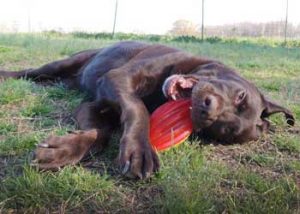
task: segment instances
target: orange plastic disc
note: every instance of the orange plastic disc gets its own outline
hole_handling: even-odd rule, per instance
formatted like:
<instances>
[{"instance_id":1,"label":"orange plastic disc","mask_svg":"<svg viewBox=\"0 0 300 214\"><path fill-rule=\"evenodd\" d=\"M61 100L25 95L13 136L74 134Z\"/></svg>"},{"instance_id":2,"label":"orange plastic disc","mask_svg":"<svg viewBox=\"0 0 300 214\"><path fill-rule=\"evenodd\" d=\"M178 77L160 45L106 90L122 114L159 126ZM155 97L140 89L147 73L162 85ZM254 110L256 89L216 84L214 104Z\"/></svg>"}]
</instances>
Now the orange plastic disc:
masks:
<instances>
[{"instance_id":1,"label":"orange plastic disc","mask_svg":"<svg viewBox=\"0 0 300 214\"><path fill-rule=\"evenodd\" d=\"M162 151L179 144L185 141L189 137L193 130L190 114L191 99L183 99L175 101L170 101L164 104L155 110L152 114L150 118L150 141L152 146L158 151Z\"/></svg>"}]
</instances>

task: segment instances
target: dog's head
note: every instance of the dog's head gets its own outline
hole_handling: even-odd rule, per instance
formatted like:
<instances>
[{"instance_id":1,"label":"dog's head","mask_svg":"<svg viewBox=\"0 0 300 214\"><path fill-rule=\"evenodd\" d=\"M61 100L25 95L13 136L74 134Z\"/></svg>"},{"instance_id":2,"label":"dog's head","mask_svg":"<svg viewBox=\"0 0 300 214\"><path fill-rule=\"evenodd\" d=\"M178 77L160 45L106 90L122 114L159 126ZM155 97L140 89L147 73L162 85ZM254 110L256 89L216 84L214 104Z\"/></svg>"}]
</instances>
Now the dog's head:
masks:
<instances>
[{"instance_id":1,"label":"dog's head","mask_svg":"<svg viewBox=\"0 0 300 214\"><path fill-rule=\"evenodd\" d=\"M195 131L201 131L205 136L222 142L231 143L239 143L258 139L264 131L268 130L269 122L265 119L272 114L281 112L285 114L288 125L294 125L294 118L291 112L285 108L267 100L255 86L241 77L231 69L219 63L216 63L198 67L192 74L184 75L172 75L166 80L163 86L163 91L166 96L172 99L176 99L184 97L192 97L192 104L191 115Z\"/></svg>"}]
</instances>

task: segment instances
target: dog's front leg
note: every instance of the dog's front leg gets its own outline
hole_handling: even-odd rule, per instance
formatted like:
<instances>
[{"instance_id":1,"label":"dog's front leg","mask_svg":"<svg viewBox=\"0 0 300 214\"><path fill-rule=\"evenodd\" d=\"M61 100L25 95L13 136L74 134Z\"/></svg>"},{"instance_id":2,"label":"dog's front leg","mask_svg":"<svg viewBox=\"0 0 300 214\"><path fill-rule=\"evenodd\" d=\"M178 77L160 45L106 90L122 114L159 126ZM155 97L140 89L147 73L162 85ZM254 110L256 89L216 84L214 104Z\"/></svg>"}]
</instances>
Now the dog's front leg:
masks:
<instances>
[{"instance_id":1,"label":"dog's front leg","mask_svg":"<svg viewBox=\"0 0 300 214\"><path fill-rule=\"evenodd\" d=\"M149 117L148 112L141 100L132 96L126 96L121 99L122 113L121 120L123 124L124 129L120 144L119 163L122 169L122 173L131 175L135 177L137 176L140 178L145 178L149 177L152 173L158 170L159 166L159 162L156 153L152 148L149 142Z\"/></svg>"},{"instance_id":2,"label":"dog's front leg","mask_svg":"<svg viewBox=\"0 0 300 214\"><path fill-rule=\"evenodd\" d=\"M151 146L149 142L149 114L144 104L140 98L136 96L129 84L127 85L130 81L125 72L121 72L122 75L107 75L103 80L100 87L101 91L98 95L98 99L103 100L108 100L120 107L121 113L121 121L123 128L123 133L121 138L119 155L118 158L122 173L130 177L146 178L159 169L159 161L156 153Z\"/></svg>"}]
</instances>

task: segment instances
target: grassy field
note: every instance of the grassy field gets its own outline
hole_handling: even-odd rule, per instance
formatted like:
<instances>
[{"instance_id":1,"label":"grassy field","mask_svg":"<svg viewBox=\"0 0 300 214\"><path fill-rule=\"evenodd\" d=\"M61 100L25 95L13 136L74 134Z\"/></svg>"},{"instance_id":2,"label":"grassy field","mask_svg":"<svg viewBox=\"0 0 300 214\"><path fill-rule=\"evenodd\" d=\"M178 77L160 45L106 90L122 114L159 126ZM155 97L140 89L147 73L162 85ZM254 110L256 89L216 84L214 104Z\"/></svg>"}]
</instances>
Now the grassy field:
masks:
<instances>
[{"instance_id":1,"label":"grassy field","mask_svg":"<svg viewBox=\"0 0 300 214\"><path fill-rule=\"evenodd\" d=\"M61 135L75 128L71 113L84 96L76 91L68 91L59 83L54 86L42 86L26 80L8 80L0 84L0 213L43 213L47 212L60 213L104 212L115 213L133 213L137 212L148 213L300 213L300 129L299 122L292 128L286 126L282 115L271 117L272 123L276 128L275 132L264 136L260 140L242 145L214 145L206 144L200 140L192 140L166 152L159 154L161 162L161 170L149 181L133 181L120 176L112 160L118 152L119 133L116 134L106 151L75 167L67 167L58 172L39 172L30 166L31 155L37 144L51 134ZM265 94L293 111L298 121L300 120L300 49L296 47L286 48L264 40L260 41L238 41L209 40L202 43L197 42L163 41L165 43L188 51L198 55L203 55L218 59L240 71L242 75L255 83ZM90 48L97 48L116 42L109 39L82 38L69 35L47 34L23 35L14 35L0 34L0 69L15 70L39 66L44 63L65 57L77 51Z\"/></svg>"}]
</instances>

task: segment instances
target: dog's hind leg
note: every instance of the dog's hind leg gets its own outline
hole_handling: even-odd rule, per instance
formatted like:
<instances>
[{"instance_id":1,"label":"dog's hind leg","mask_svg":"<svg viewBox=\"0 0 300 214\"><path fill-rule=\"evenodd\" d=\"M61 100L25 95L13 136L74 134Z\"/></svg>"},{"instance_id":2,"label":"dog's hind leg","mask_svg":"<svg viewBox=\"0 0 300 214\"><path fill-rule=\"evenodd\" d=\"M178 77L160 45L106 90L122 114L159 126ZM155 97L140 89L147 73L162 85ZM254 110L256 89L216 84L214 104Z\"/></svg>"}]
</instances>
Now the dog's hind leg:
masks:
<instances>
[{"instance_id":1,"label":"dog's hind leg","mask_svg":"<svg viewBox=\"0 0 300 214\"><path fill-rule=\"evenodd\" d=\"M31 79L38 82L44 81L55 80L62 80L73 79L77 76L80 69L86 65L101 49L95 49L93 50L89 50L80 52L73 55L68 58L52 62L35 69L27 69L19 71L6 71L0 70L0 79L13 78L20 78Z\"/></svg>"},{"instance_id":2,"label":"dog's hind leg","mask_svg":"<svg viewBox=\"0 0 300 214\"><path fill-rule=\"evenodd\" d=\"M110 138L112 131L119 123L118 115L113 110L105 108L96 102L82 103L75 111L75 119L77 120L80 130L71 132L64 136L51 136L39 144L35 152L35 156L34 165L35 163L40 170L55 170L66 165L72 165L76 164L85 157L91 153L95 153L101 151Z\"/></svg>"}]
</instances>

